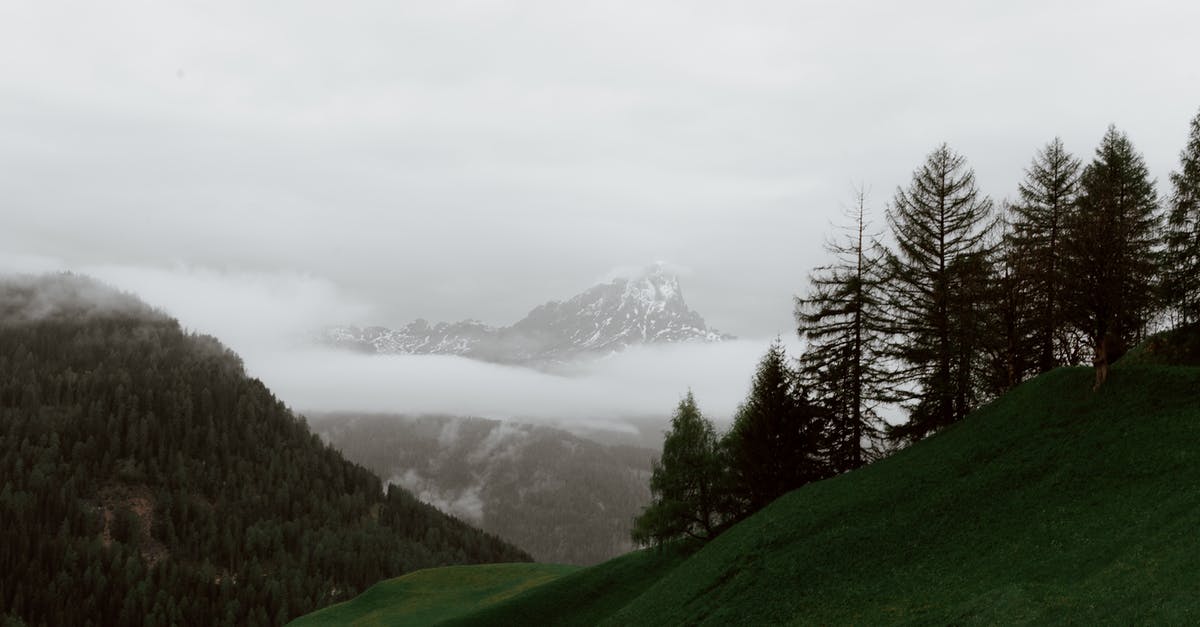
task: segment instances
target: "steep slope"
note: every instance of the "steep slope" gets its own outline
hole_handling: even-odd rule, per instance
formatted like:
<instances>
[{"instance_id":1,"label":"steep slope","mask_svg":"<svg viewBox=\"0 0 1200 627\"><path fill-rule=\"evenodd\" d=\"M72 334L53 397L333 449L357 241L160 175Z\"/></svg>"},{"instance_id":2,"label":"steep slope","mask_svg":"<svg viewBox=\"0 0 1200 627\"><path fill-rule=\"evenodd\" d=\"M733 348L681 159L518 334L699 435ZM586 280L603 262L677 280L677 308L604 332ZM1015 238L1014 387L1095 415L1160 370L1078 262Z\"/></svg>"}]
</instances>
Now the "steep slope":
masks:
<instances>
[{"instance_id":1,"label":"steep slope","mask_svg":"<svg viewBox=\"0 0 1200 627\"><path fill-rule=\"evenodd\" d=\"M1195 533L1200 515L1200 368L1126 365L1115 367L1104 389L1092 394L1090 368L1060 369L1037 378L930 439L863 469L789 493L676 565L653 569L654 551L639 552L564 577L448 624L517 625L537 615L539 624L671 625L676 624L963 624L1061 623L1096 624L1195 624L1200 618L1200 537ZM597 588L582 596L589 582L606 581L626 569L628 560L643 562L655 575L633 594ZM588 607L585 622L571 608L579 601Z\"/></svg>"},{"instance_id":2,"label":"steep slope","mask_svg":"<svg viewBox=\"0 0 1200 627\"><path fill-rule=\"evenodd\" d=\"M1200 370L1180 368L1136 368L1117 371L1098 395L1090 392L1090 369L1059 370L1027 384L954 428L877 466L792 493L715 542L612 617L614 624L718 623L733 617L753 622L862 623L902 622L907 623L1193 623L1200 609L1195 573L1200 572L1200 541L1193 532L1200 519Z\"/></svg>"},{"instance_id":3,"label":"steep slope","mask_svg":"<svg viewBox=\"0 0 1200 627\"><path fill-rule=\"evenodd\" d=\"M650 500L649 479L655 451L627 446L602 445L550 427L462 417L328 414L309 416L313 429L350 459L369 468L389 482L408 489L424 501L528 550L538 561L591 566L633 549L630 539L631 521Z\"/></svg>"},{"instance_id":4,"label":"steep slope","mask_svg":"<svg viewBox=\"0 0 1200 627\"><path fill-rule=\"evenodd\" d=\"M534 365L559 363L587 355L603 355L632 345L692 341L714 342L732 338L707 327L703 318L685 304L678 279L660 266L653 266L637 277L616 279L608 283L597 285L565 301L553 301L537 307L521 320L508 327L491 327L474 320L432 324L420 319L399 329L380 327L338 327L325 330L325 341L335 346L367 352L391 354L450 354L503 363Z\"/></svg>"},{"instance_id":5,"label":"steep slope","mask_svg":"<svg viewBox=\"0 0 1200 627\"><path fill-rule=\"evenodd\" d=\"M323 444L258 381L247 377L238 358L212 338L184 333L176 322L131 297L81 277L0 278L0 613L21 617L29 625L220 624L281 624L290 617L350 597L379 579L437 565L528 560L528 555L422 503L400 488L384 489L380 479Z\"/></svg>"}]
</instances>

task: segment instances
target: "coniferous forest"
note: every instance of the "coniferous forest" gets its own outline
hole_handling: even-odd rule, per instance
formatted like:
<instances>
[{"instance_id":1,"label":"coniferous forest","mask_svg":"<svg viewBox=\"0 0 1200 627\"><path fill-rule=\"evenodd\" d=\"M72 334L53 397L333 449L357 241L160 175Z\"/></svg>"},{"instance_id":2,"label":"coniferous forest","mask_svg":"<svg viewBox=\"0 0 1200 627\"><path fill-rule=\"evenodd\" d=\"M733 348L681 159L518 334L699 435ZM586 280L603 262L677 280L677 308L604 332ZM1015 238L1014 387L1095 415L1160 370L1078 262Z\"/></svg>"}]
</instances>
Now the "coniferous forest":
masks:
<instances>
[{"instance_id":1,"label":"coniferous forest","mask_svg":"<svg viewBox=\"0 0 1200 627\"><path fill-rule=\"evenodd\" d=\"M0 283L0 609L0 616L19 619L28 625L278 625L314 609L349 598L383 578L437 565L530 560L527 554L438 511L378 478L325 445L259 381L247 377L238 358L213 338L185 332L178 323L129 296L75 275L8 279Z\"/></svg>"},{"instance_id":2,"label":"coniferous forest","mask_svg":"<svg viewBox=\"0 0 1200 627\"><path fill-rule=\"evenodd\" d=\"M939 431L1030 378L1067 364L1095 367L1094 391L1105 385L1110 364L1141 343L1145 350L1189 350L1148 338L1171 329L1193 338L1200 328L1200 112L1191 121L1167 197L1160 199L1144 158L1125 133L1110 125L1086 165L1056 137L1034 154L1012 200L996 203L980 189L966 157L945 144L936 147L886 205L881 221L870 218L865 191L858 190L842 231L828 240L829 263L811 271L808 291L794 300L797 331L806 344L799 358L789 358L778 340L769 349L754 374L748 396L725 434L718 434L690 392L677 406L650 484L654 500L635 521L633 539L641 544L661 544L678 538L706 541L794 488L852 470ZM884 421L887 406L903 417Z\"/></svg>"}]
</instances>

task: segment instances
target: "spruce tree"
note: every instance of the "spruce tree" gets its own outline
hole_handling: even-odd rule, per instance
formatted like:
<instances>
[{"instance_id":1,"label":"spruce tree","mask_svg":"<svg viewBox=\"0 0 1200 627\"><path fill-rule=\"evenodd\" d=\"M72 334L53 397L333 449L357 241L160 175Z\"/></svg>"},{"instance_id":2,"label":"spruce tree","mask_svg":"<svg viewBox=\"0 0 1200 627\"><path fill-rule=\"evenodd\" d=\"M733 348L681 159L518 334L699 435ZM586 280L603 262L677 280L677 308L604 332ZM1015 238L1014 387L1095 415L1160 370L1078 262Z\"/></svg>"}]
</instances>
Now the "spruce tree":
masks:
<instances>
[{"instance_id":1,"label":"spruce tree","mask_svg":"<svg viewBox=\"0 0 1200 627\"><path fill-rule=\"evenodd\" d=\"M1114 344L1127 346L1144 335L1155 311L1160 238L1157 194L1143 159L1125 134L1110 126L1096 151L1095 157L1081 175L1078 201L1068 217L1064 243L1064 272L1070 279L1067 313L1072 324L1087 337L1096 352L1098 366L1106 366Z\"/></svg>"},{"instance_id":2,"label":"spruce tree","mask_svg":"<svg viewBox=\"0 0 1200 627\"><path fill-rule=\"evenodd\" d=\"M890 311L889 330L895 337L892 355L898 366L899 396L910 412L908 423L892 429L891 435L898 440L914 440L962 418L978 402L978 370L984 337L982 304L989 263L988 239L994 225L991 202L978 191L973 173L963 157L944 144L929 154L925 163L915 171L908 189L898 189L887 215L896 247L888 253L889 279L888 288Z\"/></svg>"},{"instance_id":3,"label":"spruce tree","mask_svg":"<svg viewBox=\"0 0 1200 627\"><path fill-rule=\"evenodd\" d=\"M1167 259L1165 277L1165 294L1167 301L1183 324L1200 322L1200 112L1191 121L1188 143L1180 155L1180 170L1171 174L1172 194L1169 203L1167 237Z\"/></svg>"},{"instance_id":4,"label":"spruce tree","mask_svg":"<svg viewBox=\"0 0 1200 627\"><path fill-rule=\"evenodd\" d=\"M1038 270L1036 261L1016 235L1016 228L1010 218L1015 214L1011 206L1005 206L1001 223L1002 232L992 257L992 266L983 304L985 316L985 366L981 383L983 393L989 397L995 397L1013 388L1030 374L1038 371L1039 347L1037 342L1039 326L1036 295Z\"/></svg>"},{"instance_id":5,"label":"spruce tree","mask_svg":"<svg viewBox=\"0 0 1200 627\"><path fill-rule=\"evenodd\" d=\"M796 297L795 314L799 335L808 342L799 366L800 379L816 400L829 410L831 422L830 462L835 471L841 472L857 468L870 459L872 451L878 452L884 424L876 409L890 398L888 391L889 374L885 364L884 253L873 234L868 232L864 192L858 189L855 206L848 214L850 223L841 239L828 241L825 248L834 258L831 264L818 267L809 275L809 292L804 298Z\"/></svg>"},{"instance_id":6,"label":"spruce tree","mask_svg":"<svg viewBox=\"0 0 1200 627\"><path fill-rule=\"evenodd\" d=\"M653 462L650 486L653 500L635 520L631 538L638 544L659 544L682 537L709 539L719 531L723 521L721 488L724 469L718 451L718 440L713 425L701 413L690 390L686 397L681 400L671 420L671 426L665 437L661 459Z\"/></svg>"},{"instance_id":7,"label":"spruce tree","mask_svg":"<svg viewBox=\"0 0 1200 627\"><path fill-rule=\"evenodd\" d=\"M1011 206L1011 231L1008 255L1014 278L1028 291L1027 310L1031 317L1032 345L1036 351L1035 369L1038 373L1047 371L1065 362L1071 351L1064 318L1063 230L1066 219L1076 202L1081 162L1066 150L1061 139L1056 137L1036 154L1019 187L1019 201Z\"/></svg>"},{"instance_id":8,"label":"spruce tree","mask_svg":"<svg viewBox=\"0 0 1200 627\"><path fill-rule=\"evenodd\" d=\"M788 358L781 342L777 338L758 365L747 400L738 410L732 427L724 440L723 447L728 457L731 490L743 501L743 515L757 511L785 493L830 475L826 446L829 415L824 408L806 398L796 381L797 376L788 363Z\"/></svg>"}]
</instances>

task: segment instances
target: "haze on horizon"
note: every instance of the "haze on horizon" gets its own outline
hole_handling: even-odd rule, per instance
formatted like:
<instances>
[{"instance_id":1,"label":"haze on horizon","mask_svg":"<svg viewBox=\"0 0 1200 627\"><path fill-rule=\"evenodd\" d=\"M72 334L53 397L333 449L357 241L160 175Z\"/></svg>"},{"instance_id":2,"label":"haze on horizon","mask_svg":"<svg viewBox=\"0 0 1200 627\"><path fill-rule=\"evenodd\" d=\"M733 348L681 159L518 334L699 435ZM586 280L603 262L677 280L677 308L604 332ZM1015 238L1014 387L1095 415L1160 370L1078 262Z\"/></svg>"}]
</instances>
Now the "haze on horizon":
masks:
<instances>
[{"instance_id":1,"label":"haze on horizon","mask_svg":"<svg viewBox=\"0 0 1200 627\"><path fill-rule=\"evenodd\" d=\"M243 353L251 369L298 409L357 397L390 407L407 387L416 394L447 373L425 361L360 373L361 364L296 371L304 334L324 324L402 324L416 318L508 325L545 300L565 298L626 269L665 259L681 272L687 301L713 327L747 339L735 357L641 350L622 368L650 379L612 388L621 373L601 368L587 391L467 363L457 370L497 393L475 399L501 414L522 415L530 409L634 414L653 406L665 413L689 385L723 412L744 393L754 359L773 335L793 336L792 303L856 184L866 186L877 226L894 189L944 140L969 159L986 194L1010 198L1035 151L1056 135L1086 160L1110 122L1129 134L1163 189L1200 101L1200 42L1193 33L1200 5L1159 0L1130 5L1118 2L897 3L451 2L428 4L298 2L276 7L227 2L188 6L124 2L98 4L8 3L0 15L0 272L79 270L129 290ZM319 375L341 394L307 399ZM380 388L353 391L346 385L376 379ZM672 367L679 376L663 382L649 375Z\"/></svg>"}]
</instances>

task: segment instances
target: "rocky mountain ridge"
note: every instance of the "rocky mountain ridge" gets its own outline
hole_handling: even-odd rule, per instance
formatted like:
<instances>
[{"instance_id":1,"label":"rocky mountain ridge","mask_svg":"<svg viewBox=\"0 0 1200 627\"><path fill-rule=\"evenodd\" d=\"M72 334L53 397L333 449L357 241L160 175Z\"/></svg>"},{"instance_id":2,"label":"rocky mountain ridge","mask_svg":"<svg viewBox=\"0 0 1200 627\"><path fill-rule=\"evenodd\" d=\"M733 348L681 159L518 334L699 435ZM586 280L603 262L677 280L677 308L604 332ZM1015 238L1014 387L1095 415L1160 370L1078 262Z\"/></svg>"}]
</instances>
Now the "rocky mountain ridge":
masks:
<instances>
[{"instance_id":1,"label":"rocky mountain ridge","mask_svg":"<svg viewBox=\"0 0 1200 627\"><path fill-rule=\"evenodd\" d=\"M701 316L686 305L677 277L659 265L650 268L638 277L617 279L593 287L565 301L551 301L535 308L521 320L508 327L494 327L475 320L431 324L422 318L400 328L346 326L326 329L323 341L338 347L371 353L456 355L500 363L529 364L565 362L584 356L600 356L635 345L678 342L715 342L734 338L708 327Z\"/></svg>"}]
</instances>

